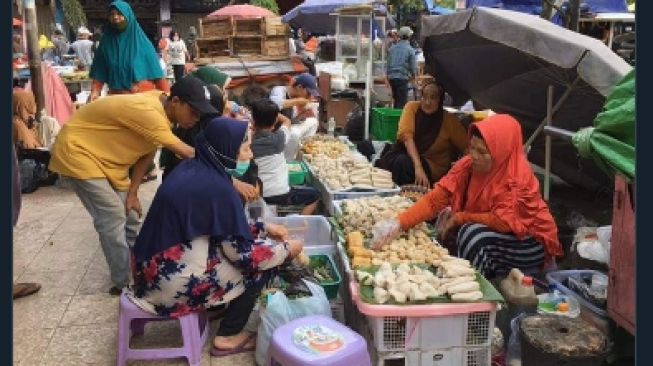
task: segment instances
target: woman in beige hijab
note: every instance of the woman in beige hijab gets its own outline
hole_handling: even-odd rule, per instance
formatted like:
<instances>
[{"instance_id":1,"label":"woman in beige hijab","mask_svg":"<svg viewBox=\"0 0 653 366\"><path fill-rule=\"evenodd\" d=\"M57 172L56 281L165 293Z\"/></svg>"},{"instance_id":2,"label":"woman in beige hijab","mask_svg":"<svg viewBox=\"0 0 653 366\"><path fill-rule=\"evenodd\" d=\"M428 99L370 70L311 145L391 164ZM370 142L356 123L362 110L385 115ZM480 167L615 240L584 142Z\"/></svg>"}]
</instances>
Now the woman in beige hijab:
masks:
<instances>
[{"instance_id":1,"label":"woman in beige hijab","mask_svg":"<svg viewBox=\"0 0 653 366\"><path fill-rule=\"evenodd\" d=\"M13 94L13 129L14 141L17 146L23 149L33 149L42 147L42 143L38 140L38 131L35 122L35 118L37 110L36 102L32 93L25 91L15 91Z\"/></svg>"}]
</instances>

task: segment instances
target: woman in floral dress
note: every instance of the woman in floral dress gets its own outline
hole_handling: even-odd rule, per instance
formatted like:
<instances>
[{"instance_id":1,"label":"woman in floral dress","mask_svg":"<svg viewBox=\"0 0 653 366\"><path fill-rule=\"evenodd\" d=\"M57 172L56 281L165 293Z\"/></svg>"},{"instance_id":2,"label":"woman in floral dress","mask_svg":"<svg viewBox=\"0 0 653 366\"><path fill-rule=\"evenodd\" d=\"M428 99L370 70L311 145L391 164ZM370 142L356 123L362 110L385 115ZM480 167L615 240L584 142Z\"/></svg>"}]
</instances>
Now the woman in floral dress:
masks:
<instances>
[{"instance_id":1,"label":"woman in floral dress","mask_svg":"<svg viewBox=\"0 0 653 366\"><path fill-rule=\"evenodd\" d=\"M274 273L275 268L299 254L303 248L299 242L288 241L288 232L281 227L261 224L249 225L240 199L233 186L230 174L243 169L253 157L250 148L251 133L247 124L232 119L216 118L208 123L205 129L196 138L196 155L194 159L184 161L171 173L158 190L133 249L134 283L130 295L133 301L144 310L164 316L178 317L193 311L224 304L228 306L214 341L213 355L219 356L253 350L255 336L243 330L262 288Z\"/></svg>"}]
</instances>

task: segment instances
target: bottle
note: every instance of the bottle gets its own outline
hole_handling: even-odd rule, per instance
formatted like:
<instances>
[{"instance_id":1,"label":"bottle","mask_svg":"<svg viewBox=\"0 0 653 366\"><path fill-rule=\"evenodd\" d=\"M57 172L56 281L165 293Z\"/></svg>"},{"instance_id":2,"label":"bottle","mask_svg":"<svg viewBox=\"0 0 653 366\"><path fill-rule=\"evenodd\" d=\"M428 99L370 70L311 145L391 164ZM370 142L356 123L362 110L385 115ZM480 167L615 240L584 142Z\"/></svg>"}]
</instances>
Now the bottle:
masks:
<instances>
[{"instance_id":1,"label":"bottle","mask_svg":"<svg viewBox=\"0 0 653 366\"><path fill-rule=\"evenodd\" d=\"M511 332L510 325L511 320L523 312L530 313L535 313L539 302L533 284L533 278L529 276L525 276L519 269L513 268L507 277L501 281L499 290L507 302L508 309L500 311L497 315L497 324L508 340Z\"/></svg>"},{"instance_id":2,"label":"bottle","mask_svg":"<svg viewBox=\"0 0 653 366\"><path fill-rule=\"evenodd\" d=\"M328 126L327 124L328 131L328 135L334 137L335 132L336 122L334 117L331 117L328 121Z\"/></svg>"}]
</instances>

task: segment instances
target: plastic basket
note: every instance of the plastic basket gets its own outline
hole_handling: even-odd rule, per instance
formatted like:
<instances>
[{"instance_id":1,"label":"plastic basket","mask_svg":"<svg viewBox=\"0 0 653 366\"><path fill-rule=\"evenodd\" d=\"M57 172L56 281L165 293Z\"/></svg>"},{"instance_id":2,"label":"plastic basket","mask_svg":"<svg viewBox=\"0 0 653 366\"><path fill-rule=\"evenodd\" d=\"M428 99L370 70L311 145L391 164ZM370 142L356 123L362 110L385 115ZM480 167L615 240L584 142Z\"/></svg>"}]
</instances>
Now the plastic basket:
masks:
<instances>
[{"instance_id":1,"label":"plastic basket","mask_svg":"<svg viewBox=\"0 0 653 366\"><path fill-rule=\"evenodd\" d=\"M331 255L321 254L318 255L309 255L310 262L308 267L312 268L316 266L325 265L328 267L331 274L334 279L333 281L325 282L319 283L324 289L328 300L334 300L338 295L338 291L341 281L341 277Z\"/></svg>"},{"instance_id":2,"label":"plastic basket","mask_svg":"<svg viewBox=\"0 0 653 366\"><path fill-rule=\"evenodd\" d=\"M399 120L403 109L381 108L372 108L371 123L371 134L375 140L388 141L395 142L397 133Z\"/></svg>"},{"instance_id":3,"label":"plastic basket","mask_svg":"<svg viewBox=\"0 0 653 366\"><path fill-rule=\"evenodd\" d=\"M288 162L289 185L293 186L304 185L305 181L307 170L303 163L299 162ZM292 167L299 167L299 171L292 171Z\"/></svg>"},{"instance_id":4,"label":"plastic basket","mask_svg":"<svg viewBox=\"0 0 653 366\"><path fill-rule=\"evenodd\" d=\"M268 220L272 223L282 225L288 230L291 239L300 239L304 241L304 250L307 255L327 254L332 256L336 254L336 244L329 221L324 216L315 216L293 215L294 216L278 217Z\"/></svg>"}]
</instances>

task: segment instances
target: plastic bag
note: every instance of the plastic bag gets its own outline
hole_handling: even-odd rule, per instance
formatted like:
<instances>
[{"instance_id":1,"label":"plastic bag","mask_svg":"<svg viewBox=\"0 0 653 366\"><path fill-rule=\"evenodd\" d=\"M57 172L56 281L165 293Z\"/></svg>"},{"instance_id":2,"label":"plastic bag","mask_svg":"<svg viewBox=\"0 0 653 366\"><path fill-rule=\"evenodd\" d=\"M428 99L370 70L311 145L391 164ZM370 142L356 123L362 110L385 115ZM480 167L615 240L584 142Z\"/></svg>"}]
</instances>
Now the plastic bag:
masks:
<instances>
[{"instance_id":1,"label":"plastic bag","mask_svg":"<svg viewBox=\"0 0 653 366\"><path fill-rule=\"evenodd\" d=\"M261 197L257 200L247 204L245 212L247 217L248 221L266 221L277 216L275 211L268 205L266 203Z\"/></svg>"},{"instance_id":2,"label":"plastic bag","mask_svg":"<svg viewBox=\"0 0 653 366\"><path fill-rule=\"evenodd\" d=\"M33 159L25 159L19 162L21 185L21 193L32 193L38 189L49 177L49 173L46 164L42 162L38 162Z\"/></svg>"},{"instance_id":3,"label":"plastic bag","mask_svg":"<svg viewBox=\"0 0 653 366\"><path fill-rule=\"evenodd\" d=\"M528 315L523 313L511 320L511 334L509 339L506 357L506 366L521 366L521 347L520 330L519 328L521 319L522 319Z\"/></svg>"},{"instance_id":4,"label":"plastic bag","mask_svg":"<svg viewBox=\"0 0 653 366\"><path fill-rule=\"evenodd\" d=\"M572 251L577 251L579 255L583 258L607 264L609 263L610 243L612 227L610 225L597 228L593 227L579 227L574 238L574 243L572 247Z\"/></svg>"},{"instance_id":5,"label":"plastic bag","mask_svg":"<svg viewBox=\"0 0 653 366\"><path fill-rule=\"evenodd\" d=\"M266 365L267 359L268 349L274 330L291 321L300 318L311 315L322 315L331 317L331 308L325 293L322 287L309 281L303 280L313 295L310 297L306 297L294 299L288 299L284 293L280 291L268 295L267 306L260 309L260 323L258 329L255 358L257 365Z\"/></svg>"},{"instance_id":6,"label":"plastic bag","mask_svg":"<svg viewBox=\"0 0 653 366\"><path fill-rule=\"evenodd\" d=\"M376 223L372 229L373 238L372 243L372 248L376 250L391 242L396 237L400 230L400 224L397 218L392 219L388 219L382 220Z\"/></svg>"}]
</instances>

